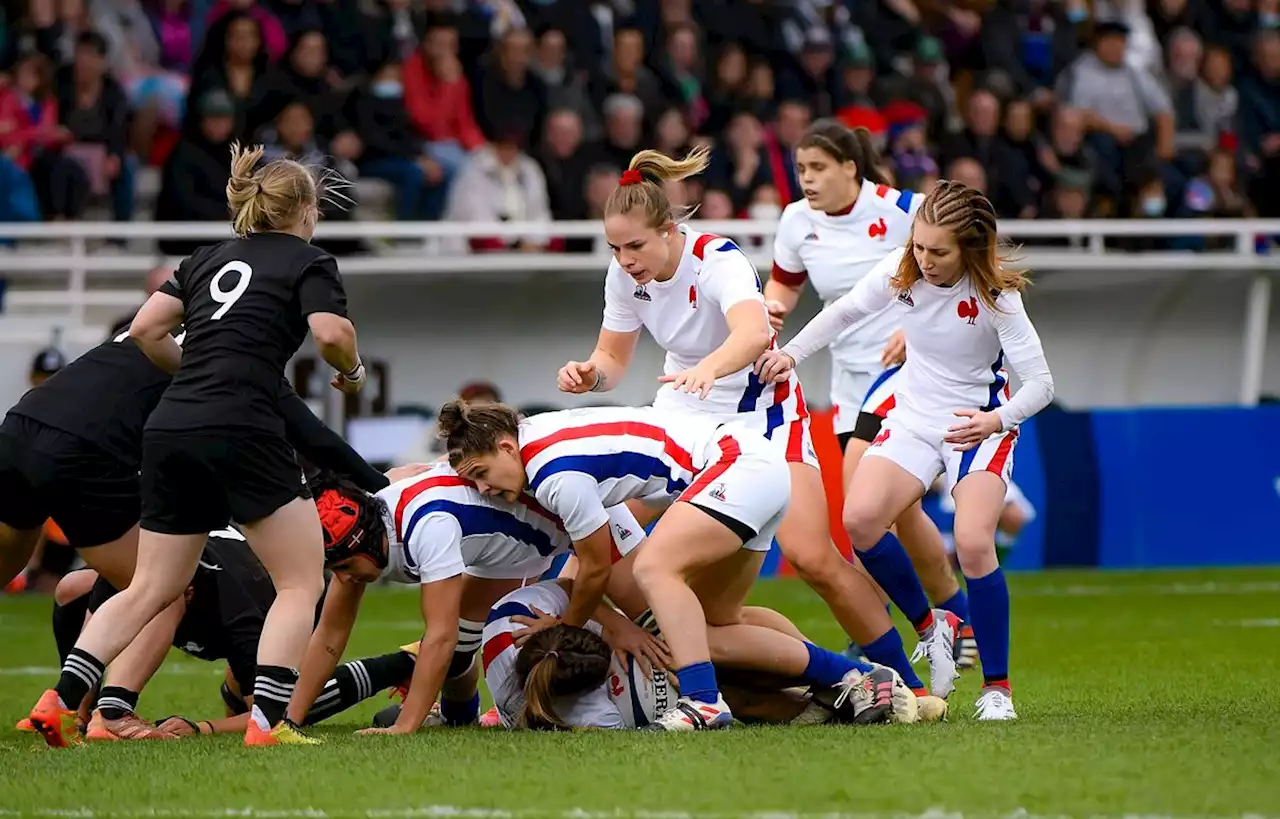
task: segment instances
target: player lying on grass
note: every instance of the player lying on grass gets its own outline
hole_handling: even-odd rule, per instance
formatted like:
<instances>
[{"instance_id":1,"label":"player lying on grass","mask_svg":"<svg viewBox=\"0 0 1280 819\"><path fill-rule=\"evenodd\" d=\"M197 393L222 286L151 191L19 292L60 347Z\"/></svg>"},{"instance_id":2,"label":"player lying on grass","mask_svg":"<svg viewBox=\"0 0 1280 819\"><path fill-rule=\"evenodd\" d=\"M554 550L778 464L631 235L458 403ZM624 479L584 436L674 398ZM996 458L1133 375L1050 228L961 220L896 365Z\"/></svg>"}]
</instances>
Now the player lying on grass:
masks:
<instances>
[{"instance_id":1,"label":"player lying on grass","mask_svg":"<svg viewBox=\"0 0 1280 819\"><path fill-rule=\"evenodd\" d=\"M588 728L617 729L658 728L653 724L679 696L678 678L664 668L644 666L617 655L600 636L602 625L590 620L583 629L558 622L568 605L573 580L561 578L518 589L504 597L491 611L484 632L483 660L486 680L503 727L543 729ZM946 702L932 697L916 698L899 678L895 682L891 702L886 703L868 689L838 685L808 687L803 679L735 669L730 665L748 646L734 645L744 632L712 627L708 639L724 698L740 721L813 726L834 720L864 724L940 719L946 713ZM799 630L779 612L759 607L743 607L743 620L804 642Z\"/></svg>"},{"instance_id":2,"label":"player lying on grass","mask_svg":"<svg viewBox=\"0 0 1280 819\"><path fill-rule=\"evenodd\" d=\"M472 725L479 716L478 670L473 667L485 618L491 606L503 595L540 576L550 567L553 557L569 550L570 542L560 521L527 496L486 498L444 463L420 475L394 484L373 496L342 480L319 481L317 501L326 535L326 561L335 574L306 654L289 714L297 723L303 720L345 649L366 584L379 579L420 586L420 608L426 626L414 675L396 723L379 731L410 734L423 726L439 696L441 712L435 722ZM615 648L662 662L666 655L661 644L624 617L618 617L608 635ZM644 532L624 506L609 511L611 551L618 560L638 543Z\"/></svg>"},{"instance_id":3,"label":"player lying on grass","mask_svg":"<svg viewBox=\"0 0 1280 819\"><path fill-rule=\"evenodd\" d=\"M252 692L258 642L267 611L276 594L269 578L236 529L211 533L194 579L181 600L182 616L175 629L167 618L156 618L109 667L103 688L87 696L80 712L87 740L165 740L191 733L244 733L252 703ZM175 717L153 724L135 714L141 691L163 662L171 644L195 659L228 663L221 694L228 710L224 718L197 720ZM391 686L401 684L413 674L414 657L401 651L343 664L326 683L308 718L309 724L326 719ZM73 645L85 616L117 591L94 571L87 569L68 574L58 586L54 636L62 655ZM31 730L24 719L18 730ZM87 713L96 696L91 717Z\"/></svg>"}]
</instances>

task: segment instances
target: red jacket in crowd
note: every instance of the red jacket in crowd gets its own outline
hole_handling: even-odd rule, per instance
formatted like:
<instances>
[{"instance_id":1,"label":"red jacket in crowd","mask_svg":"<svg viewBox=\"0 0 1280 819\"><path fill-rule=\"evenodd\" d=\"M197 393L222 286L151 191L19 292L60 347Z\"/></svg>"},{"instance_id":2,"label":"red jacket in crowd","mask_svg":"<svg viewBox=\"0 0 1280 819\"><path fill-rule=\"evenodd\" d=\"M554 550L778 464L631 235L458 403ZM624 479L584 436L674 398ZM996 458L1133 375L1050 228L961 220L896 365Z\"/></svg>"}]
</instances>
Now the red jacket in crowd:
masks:
<instances>
[{"instance_id":1,"label":"red jacket in crowd","mask_svg":"<svg viewBox=\"0 0 1280 819\"><path fill-rule=\"evenodd\" d=\"M432 73L421 53L417 51L405 61L402 69L405 108L415 129L425 140L432 142L454 140L468 151L484 144L485 138L474 118L469 84L463 75L452 81L440 81Z\"/></svg>"}]
</instances>

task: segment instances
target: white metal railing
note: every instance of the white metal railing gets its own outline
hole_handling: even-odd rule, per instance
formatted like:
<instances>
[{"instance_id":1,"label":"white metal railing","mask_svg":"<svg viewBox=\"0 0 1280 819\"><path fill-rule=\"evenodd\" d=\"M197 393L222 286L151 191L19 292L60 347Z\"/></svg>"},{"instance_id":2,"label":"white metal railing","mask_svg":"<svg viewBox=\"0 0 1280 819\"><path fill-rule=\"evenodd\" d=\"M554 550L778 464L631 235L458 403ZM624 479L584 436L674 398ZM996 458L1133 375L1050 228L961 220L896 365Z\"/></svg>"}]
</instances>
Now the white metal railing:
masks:
<instances>
[{"instance_id":1,"label":"white metal railing","mask_svg":"<svg viewBox=\"0 0 1280 819\"><path fill-rule=\"evenodd\" d=\"M1280 237L1280 220L1205 220L1014 220L1000 223L1001 234L1013 241L1068 238L1080 241L1081 248L1023 248L1020 259L1032 270L1135 272L1188 271L1252 273L1243 325L1243 373L1240 396L1242 404L1255 405L1260 395L1271 298L1271 278L1280 267L1280 252L1260 255L1254 247L1258 236ZM66 250L23 246L0 255L0 271L17 275L64 276L65 286L47 290L10 289L5 299L10 308L66 307L71 328L82 325L88 306L130 306L139 303L140 293L120 289L88 289L88 278L136 278L153 265L180 261L157 253L94 253L90 245L107 239L158 240L167 239L218 240L232 237L226 223L100 222L61 222L42 224L0 224L0 237L25 241L65 243ZM476 254L467 252L465 240L472 237L604 238L599 221L468 223L444 222L353 222L322 223L319 238L381 240L422 240L422 246L407 251L342 258L340 265L343 275L438 276L492 274L524 276L545 273L602 274L608 263L608 254L496 252ZM771 243L778 223L764 220L695 221L696 229L735 238L761 271L771 266ZM1126 252L1106 248L1106 239L1168 237L1230 238L1229 250Z\"/></svg>"}]
</instances>

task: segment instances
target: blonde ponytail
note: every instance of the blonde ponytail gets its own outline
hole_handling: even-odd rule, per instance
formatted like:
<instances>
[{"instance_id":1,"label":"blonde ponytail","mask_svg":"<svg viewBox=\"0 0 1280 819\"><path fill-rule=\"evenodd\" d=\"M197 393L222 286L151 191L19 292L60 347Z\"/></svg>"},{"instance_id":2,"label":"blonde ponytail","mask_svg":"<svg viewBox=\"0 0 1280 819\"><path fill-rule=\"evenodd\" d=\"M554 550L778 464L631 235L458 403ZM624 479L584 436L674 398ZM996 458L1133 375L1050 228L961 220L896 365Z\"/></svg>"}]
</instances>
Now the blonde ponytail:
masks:
<instances>
[{"instance_id":1,"label":"blonde ponytail","mask_svg":"<svg viewBox=\"0 0 1280 819\"><path fill-rule=\"evenodd\" d=\"M657 228L667 223L688 219L696 211L696 207L673 208L664 186L666 182L683 180L703 172L710 164L710 149L703 144L691 150L683 159L676 159L656 150L644 150L634 155L619 185L609 197L604 212L606 217L640 210L648 227Z\"/></svg>"},{"instance_id":2,"label":"blonde ponytail","mask_svg":"<svg viewBox=\"0 0 1280 819\"><path fill-rule=\"evenodd\" d=\"M264 156L264 146L243 147L237 142L232 145L230 177L226 187L227 202L236 234L243 237L255 232L288 230L301 222L318 216L317 180L312 171L299 163L286 159L273 160L260 169L255 169Z\"/></svg>"}]
</instances>

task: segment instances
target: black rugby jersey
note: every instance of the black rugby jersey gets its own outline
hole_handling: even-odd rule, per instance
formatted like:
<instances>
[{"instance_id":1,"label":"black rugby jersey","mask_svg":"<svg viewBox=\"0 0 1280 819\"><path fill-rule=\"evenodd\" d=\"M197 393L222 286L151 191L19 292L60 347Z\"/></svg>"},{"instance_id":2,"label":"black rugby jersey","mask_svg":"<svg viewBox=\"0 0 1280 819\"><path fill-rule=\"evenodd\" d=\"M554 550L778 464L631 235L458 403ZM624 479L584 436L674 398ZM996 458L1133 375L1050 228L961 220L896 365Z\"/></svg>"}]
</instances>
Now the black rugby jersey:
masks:
<instances>
[{"instance_id":1,"label":"black rugby jersey","mask_svg":"<svg viewBox=\"0 0 1280 819\"><path fill-rule=\"evenodd\" d=\"M277 390L287 364L308 335L307 316L318 311L346 316L346 298L334 257L299 237L282 233L263 233L202 248L186 258L161 292L183 299L186 334L180 368L149 420L149 429L169 431L248 428L283 436L286 428L276 404Z\"/></svg>"}]
</instances>

